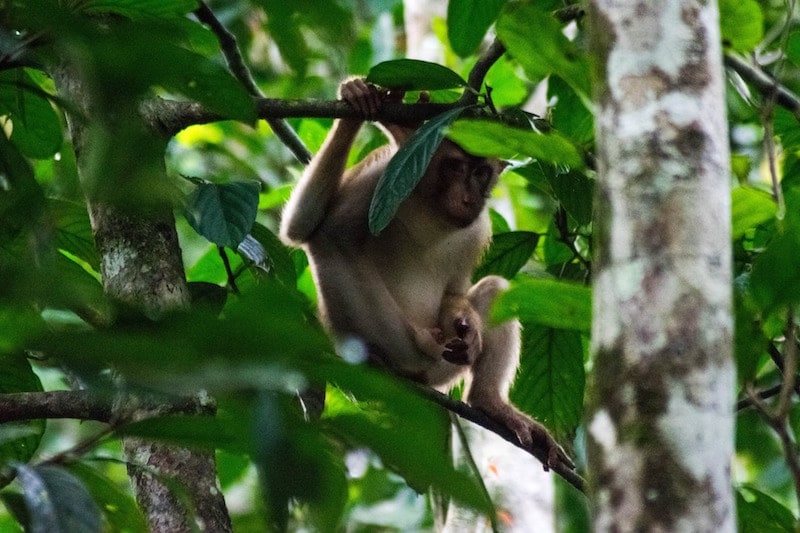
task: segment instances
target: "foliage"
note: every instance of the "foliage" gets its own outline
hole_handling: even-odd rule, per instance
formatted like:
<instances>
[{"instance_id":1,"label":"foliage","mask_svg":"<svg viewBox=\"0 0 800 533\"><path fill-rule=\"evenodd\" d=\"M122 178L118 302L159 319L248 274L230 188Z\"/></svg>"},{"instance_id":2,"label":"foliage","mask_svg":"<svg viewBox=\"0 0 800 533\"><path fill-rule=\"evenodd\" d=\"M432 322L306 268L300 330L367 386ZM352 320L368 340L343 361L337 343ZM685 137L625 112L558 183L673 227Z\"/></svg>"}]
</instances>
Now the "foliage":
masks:
<instances>
[{"instance_id":1,"label":"foliage","mask_svg":"<svg viewBox=\"0 0 800 533\"><path fill-rule=\"evenodd\" d=\"M113 366L133 386L175 394L206 388L220 403L217 418L168 416L106 429L46 422L54 436L44 439L44 420L0 424L0 496L8 514L0 513L0 529L22 525L36 531L145 530L116 461L93 461L108 454L119 459L118 440L128 434L217 450L223 489L250 487L233 520L238 531L261 531L265 520L317 528L426 527L432 519L418 493L434 487L482 510L489 506L472 474L451 469L446 452L447 416L406 384L358 364L359 347L343 346L343 361L313 316L314 294L306 257L281 245L273 233L289 186L301 169L269 127L256 123L250 95L224 66L215 36L190 15L196 3L185 0L116 0L73 2L9 0L0 14L0 60L0 261L0 333L0 394L62 389L69 378L100 394L108 391L107 369ZM402 55L384 29L387 18L400 25L401 1L251 2L216 1L211 7L238 38L261 89L273 98L333 98L338 81L349 74L370 72L371 79L409 90L432 90L433 101L454 101L451 89L462 85L492 24L509 51L487 74L493 104L512 117L543 81L548 105L527 129L487 120L459 119L460 108L429 122L394 162L385 182L389 192L376 194L372 230L384 228L445 134L477 154L512 160L492 199L495 238L475 276L500 273L513 283L493 311L497 320L518 315L525 324L522 363L511 398L549 427L571 451L578 451L589 341L593 179L589 63L582 21L573 22L576 38L565 37L564 24L551 14L562 2L449 1L447 65L389 61ZM728 103L737 182L732 185L733 232L736 266L736 358L742 396L749 386L765 392L781 382L779 361L800 300L800 127L796 117L731 74ZM155 322L132 313L106 328L113 306L101 293L100 256L93 243L86 198L108 198L141 213L158 202L175 206L188 278L199 292L192 310ZM766 525L792 530L797 508L782 449L763 417L751 406L740 410L736 459L739 523L744 532ZM800 92L797 27L783 28L785 11L769 2L721 0L722 39L730 51L770 55L786 47L788 58L769 66L779 83ZM138 122L140 101L155 98L194 100L229 120L191 127L167 143ZM91 109L55 94L56 69L48 68L57 52L77 63ZM326 409L319 421L304 422L293 399L297 389L326 386ZM319 147L330 120L298 117L290 122L310 147ZM780 145L779 186L772 189L761 139L771 131ZM88 120L86 139L70 139L62 120L66 111ZM73 143L94 147L79 183ZM561 523L583 524L579 506L563 503ZM369 133L359 140L358 158L383 140ZM800 427L795 397L789 422L795 436ZM395 513L378 512L380 502L394 505ZM368 466L353 468L354 456Z\"/></svg>"}]
</instances>

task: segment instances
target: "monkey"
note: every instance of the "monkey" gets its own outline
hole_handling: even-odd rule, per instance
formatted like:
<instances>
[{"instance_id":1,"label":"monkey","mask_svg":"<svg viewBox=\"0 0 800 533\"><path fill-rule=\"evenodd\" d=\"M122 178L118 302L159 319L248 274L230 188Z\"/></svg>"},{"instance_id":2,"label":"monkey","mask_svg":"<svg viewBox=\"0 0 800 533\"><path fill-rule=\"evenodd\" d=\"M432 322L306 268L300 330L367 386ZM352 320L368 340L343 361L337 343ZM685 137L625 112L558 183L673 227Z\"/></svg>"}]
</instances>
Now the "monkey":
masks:
<instances>
[{"instance_id":1,"label":"monkey","mask_svg":"<svg viewBox=\"0 0 800 533\"><path fill-rule=\"evenodd\" d=\"M488 323L489 310L497 295L508 288L509 282L500 276L487 276L472 285L471 273L491 241L491 226L486 202L503 166L500 161L473 156L448 139L443 140L417 186L400 205L393 220L378 236L369 233L368 211L376 184L396 150L413 134L416 126L380 123L390 143L375 150L350 169L345 168L349 152L364 122L376 116L385 102L401 101L403 93L381 89L357 77L341 83L338 95L362 116L336 119L320 149L296 184L283 212L279 234L284 243L305 248L318 290L318 310L321 321L336 338L358 337L367 345L370 362L395 374L443 391L468 372L472 374L465 397L469 404L512 430L525 448L537 447L546 453L545 470L560 463L573 468L571 460L544 427L509 403L509 390L520 361L520 322L511 320L495 326Z\"/></svg>"}]
</instances>

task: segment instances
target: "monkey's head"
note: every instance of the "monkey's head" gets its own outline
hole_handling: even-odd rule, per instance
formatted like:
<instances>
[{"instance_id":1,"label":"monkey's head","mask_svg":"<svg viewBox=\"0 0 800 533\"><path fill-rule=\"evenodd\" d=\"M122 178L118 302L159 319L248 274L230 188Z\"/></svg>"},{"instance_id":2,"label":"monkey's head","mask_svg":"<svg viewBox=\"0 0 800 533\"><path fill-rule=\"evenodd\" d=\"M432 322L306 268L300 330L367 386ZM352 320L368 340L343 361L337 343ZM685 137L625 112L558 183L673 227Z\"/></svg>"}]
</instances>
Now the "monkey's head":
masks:
<instances>
[{"instance_id":1,"label":"monkey's head","mask_svg":"<svg viewBox=\"0 0 800 533\"><path fill-rule=\"evenodd\" d=\"M476 220L485 207L486 201L503 167L500 161L470 155L453 142L445 139L432 160L418 187L418 192L432 203L431 208L446 220L457 227L466 227Z\"/></svg>"}]
</instances>

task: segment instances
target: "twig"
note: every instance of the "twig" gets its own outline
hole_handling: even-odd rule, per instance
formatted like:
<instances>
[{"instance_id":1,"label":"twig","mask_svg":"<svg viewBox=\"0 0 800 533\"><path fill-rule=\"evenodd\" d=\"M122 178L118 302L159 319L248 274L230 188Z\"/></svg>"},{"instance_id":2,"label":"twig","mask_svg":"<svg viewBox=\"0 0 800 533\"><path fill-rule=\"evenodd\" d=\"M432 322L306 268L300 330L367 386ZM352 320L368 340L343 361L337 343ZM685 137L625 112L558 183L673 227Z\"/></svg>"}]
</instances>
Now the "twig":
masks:
<instances>
[{"instance_id":1,"label":"twig","mask_svg":"<svg viewBox=\"0 0 800 533\"><path fill-rule=\"evenodd\" d=\"M752 84L763 96L773 96L776 103L793 113L798 120L800 120L800 98L765 72L759 67L748 63L739 57L728 54L724 55L724 64L740 75L744 80Z\"/></svg>"},{"instance_id":2,"label":"twig","mask_svg":"<svg viewBox=\"0 0 800 533\"><path fill-rule=\"evenodd\" d=\"M469 87L464 92L459 101L459 105L464 106L474 105L477 101L478 95L481 89L485 77L489 70L494 64L505 52L505 46L496 38L488 49L481 56L473 67L469 74L467 82Z\"/></svg>"},{"instance_id":3,"label":"twig","mask_svg":"<svg viewBox=\"0 0 800 533\"><path fill-rule=\"evenodd\" d=\"M771 359L783 376L786 372L785 367L786 367L783 356L775 345L769 342L768 351ZM797 377L796 374L792 379L793 383L792 387L796 395L800 398L800 383L797 383ZM790 349L787 345L786 350ZM795 354L797 349L795 345ZM785 377L784 382L785 384Z\"/></svg>"},{"instance_id":4,"label":"twig","mask_svg":"<svg viewBox=\"0 0 800 533\"><path fill-rule=\"evenodd\" d=\"M775 415L776 418L787 419L791 406L791 395L796 385L797 359L797 339L794 321L794 312L790 310L788 314L784 346L784 355L783 382Z\"/></svg>"},{"instance_id":5,"label":"twig","mask_svg":"<svg viewBox=\"0 0 800 533\"><path fill-rule=\"evenodd\" d=\"M496 434L507 441L529 453L543 464L547 463L547 451L539 448L531 449L524 446L519 440L516 434L503 424L491 418L483 412L473 408L462 402L454 400L439 392L426 387L416 387L424 397L465 419L470 421ZM585 492L585 481L579 474L562 464L558 464L550 468L558 474L579 491Z\"/></svg>"},{"instance_id":6,"label":"twig","mask_svg":"<svg viewBox=\"0 0 800 533\"><path fill-rule=\"evenodd\" d=\"M761 390L757 392L753 391L760 400L763 400L771 398L779 394L782 388L782 383L769 388ZM740 411L754 406L754 405L749 395L738 400L736 407L736 411Z\"/></svg>"},{"instance_id":7,"label":"twig","mask_svg":"<svg viewBox=\"0 0 800 533\"><path fill-rule=\"evenodd\" d=\"M201 1L195 15L199 21L207 25L218 38L222 52L232 74L243 85L250 95L261 99L265 96L258 87L240 52L236 38L217 18L205 2ZM277 137L287 146L302 164L308 164L313 156L297 134L284 120L273 117L264 117Z\"/></svg>"},{"instance_id":8,"label":"twig","mask_svg":"<svg viewBox=\"0 0 800 533\"><path fill-rule=\"evenodd\" d=\"M239 290L236 281L236 276L232 269L230 261L224 246L218 246L218 252L223 262L227 277L228 281L231 291L235 294L239 294Z\"/></svg>"},{"instance_id":9,"label":"twig","mask_svg":"<svg viewBox=\"0 0 800 533\"><path fill-rule=\"evenodd\" d=\"M798 457L798 450L797 445L793 438L791 429L788 423L787 416L777 417L770 413L766 405L758 397L752 389L748 389L748 395L752 403L758 410L764 419L778 436L781 442L786 462L791 474L794 485L796 497L800 500L800 457Z\"/></svg>"}]
</instances>

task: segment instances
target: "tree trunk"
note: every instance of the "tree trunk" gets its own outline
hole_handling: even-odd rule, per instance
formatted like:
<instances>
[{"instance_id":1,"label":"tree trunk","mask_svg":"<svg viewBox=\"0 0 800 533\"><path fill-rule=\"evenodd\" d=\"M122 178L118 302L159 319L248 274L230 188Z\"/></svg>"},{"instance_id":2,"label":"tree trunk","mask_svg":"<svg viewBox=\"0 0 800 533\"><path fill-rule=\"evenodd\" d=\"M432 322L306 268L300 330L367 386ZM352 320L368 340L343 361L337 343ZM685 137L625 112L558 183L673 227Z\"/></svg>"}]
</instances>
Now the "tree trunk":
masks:
<instances>
[{"instance_id":1,"label":"tree trunk","mask_svg":"<svg viewBox=\"0 0 800 533\"><path fill-rule=\"evenodd\" d=\"M101 275L106 293L117 301L138 309L155 318L168 311L187 307L190 303L171 205L149 205L146 210L137 210L134 204L128 210L96 198L89 201L90 216L96 246L101 258ZM199 531L230 532L231 523L221 490L218 486L213 452L201 452L126 437L124 447L137 500L147 518L150 531L168 533ZM68 121L82 183L97 183L97 159L93 144L87 141L87 126L91 123L93 106L88 99L89 92L69 66L56 69L54 77L60 95L77 107L88 121L71 115ZM161 152L158 161L151 161L141 168L159 169L164 175L155 177L166 181ZM103 179L122 185L124 180L117 176L98 176ZM135 412L132 418L140 419L153 414L149 412ZM154 154L148 151L139 155L144 158Z\"/></svg>"},{"instance_id":2,"label":"tree trunk","mask_svg":"<svg viewBox=\"0 0 800 533\"><path fill-rule=\"evenodd\" d=\"M599 531L733 531L736 524L729 466L733 452L733 390L729 158L717 2L666 0L659 2L590 1L591 49L596 53L595 88L598 165L595 228L593 354L595 367L591 411L587 424L590 482L595 529Z\"/></svg>"}]
</instances>

